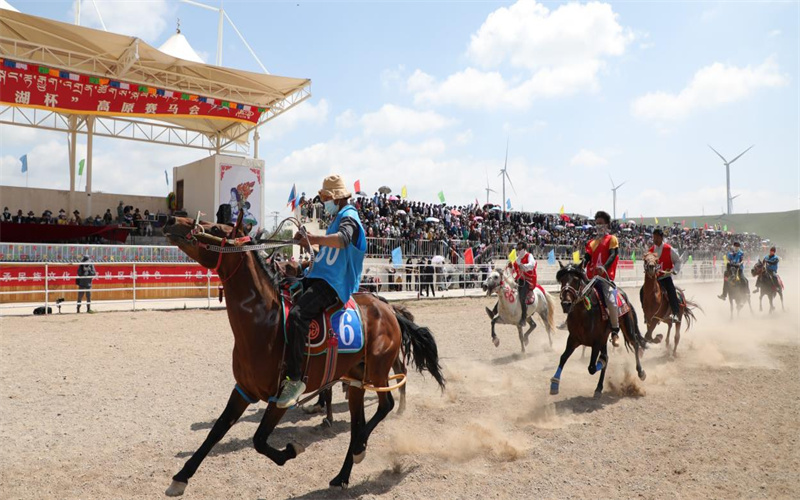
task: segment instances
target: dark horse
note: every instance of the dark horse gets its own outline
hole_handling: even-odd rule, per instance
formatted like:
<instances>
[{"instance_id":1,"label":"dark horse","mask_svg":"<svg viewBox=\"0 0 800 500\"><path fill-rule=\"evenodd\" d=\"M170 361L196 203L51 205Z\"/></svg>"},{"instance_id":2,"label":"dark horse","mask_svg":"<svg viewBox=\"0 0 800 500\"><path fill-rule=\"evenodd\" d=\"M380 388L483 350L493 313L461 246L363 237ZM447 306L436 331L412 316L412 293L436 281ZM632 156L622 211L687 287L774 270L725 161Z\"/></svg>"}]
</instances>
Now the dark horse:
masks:
<instances>
[{"instance_id":1,"label":"dark horse","mask_svg":"<svg viewBox=\"0 0 800 500\"><path fill-rule=\"evenodd\" d=\"M260 265L256 252L247 251L227 253L212 250L209 246L242 245L242 239L233 240L230 226L170 217L163 230L172 242L198 263L217 272L223 286L228 317L234 337L232 370L236 382L225 408L203 443L175 476L165 494L172 496L181 495L199 466L211 449L236 422L250 404L269 400L278 394L282 374L285 345L281 319L280 284L283 277L275 264L265 267ZM445 382L439 367L437 346L430 330L414 324L408 311L401 307L393 307L378 297L359 293L354 298L360 309L365 326L365 346L359 353L339 354L333 380L350 377L349 406L351 417L350 444L341 470L329 485L345 488L349 482L353 464L363 461L370 434L392 409L395 403L390 391L378 392L379 404L375 414L368 422L364 417L364 389L389 387L389 373L403 344L406 357L412 358L418 370L427 369L443 389ZM297 443L289 443L283 450L274 448L268 442L268 438L287 410L277 408L274 402L269 402L253 439L254 449L281 466L305 450ZM324 379L325 355L308 359L306 374L309 392L320 389Z\"/></svg>"},{"instance_id":2,"label":"dark horse","mask_svg":"<svg viewBox=\"0 0 800 500\"><path fill-rule=\"evenodd\" d=\"M663 337L660 333L654 340L651 333L660 322L666 322L668 329L666 339L666 344L668 351L670 346L670 335L673 323L670 318L671 314L670 306L666 291L661 288L657 280L659 268L658 259L655 253L650 252L645 255L643 260L644 264L645 278L644 283L640 291L640 298L647 330L645 336L647 342L660 343ZM679 305L678 321L675 325L674 347L671 355L676 356L681 333L681 320L685 320L687 332L696 318L692 310L696 308L702 310L699 305L686 299L683 289L676 288Z\"/></svg>"},{"instance_id":3,"label":"dark horse","mask_svg":"<svg viewBox=\"0 0 800 500\"><path fill-rule=\"evenodd\" d=\"M560 268L555 277L561 285L560 298L563 310L567 315L566 321L569 332L565 350L561 357L557 371L551 381L550 394L558 394L562 370L569 357L578 346L586 346L592 348L588 369L589 375L594 375L597 371L601 372L594 396L601 397L605 375L608 362L607 343L611 331L609 321L602 318L600 301L604 299L597 296L590 287L587 293L583 293L589 283L582 266L570 264L565 266L559 262ZM638 328L638 322L635 311L631 304L629 313L619 318L626 348L634 350L638 377L644 381L647 375L641 365L639 351L645 349L645 342ZM617 293L624 294L619 288Z\"/></svg>"},{"instance_id":4,"label":"dark horse","mask_svg":"<svg viewBox=\"0 0 800 500\"><path fill-rule=\"evenodd\" d=\"M763 311L763 298L766 294L768 298L770 306L769 312L772 313L775 309L773 302L776 295L780 297L782 309L785 311L783 299L783 293L782 286L777 275L769 271L763 261L759 259L752 269L751 274L757 278L756 285L760 289L759 302L759 311Z\"/></svg>"},{"instance_id":5,"label":"dark horse","mask_svg":"<svg viewBox=\"0 0 800 500\"><path fill-rule=\"evenodd\" d=\"M726 268L724 279L727 281L728 289L728 298L730 305L730 316L733 320L734 302L736 303L737 317L746 302L752 314L752 308L749 287L746 280L739 273L739 266L728 262Z\"/></svg>"}]
</instances>

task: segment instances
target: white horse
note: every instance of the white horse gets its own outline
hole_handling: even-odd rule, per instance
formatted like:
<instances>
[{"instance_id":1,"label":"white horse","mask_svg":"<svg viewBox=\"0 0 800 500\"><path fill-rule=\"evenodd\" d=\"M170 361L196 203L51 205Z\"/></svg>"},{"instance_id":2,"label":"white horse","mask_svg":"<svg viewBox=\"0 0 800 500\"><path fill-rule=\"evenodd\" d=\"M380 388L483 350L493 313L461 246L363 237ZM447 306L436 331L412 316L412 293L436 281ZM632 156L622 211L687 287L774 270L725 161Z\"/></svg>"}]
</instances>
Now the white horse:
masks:
<instances>
[{"instance_id":1,"label":"white horse","mask_svg":"<svg viewBox=\"0 0 800 500\"><path fill-rule=\"evenodd\" d=\"M524 334L520 325L521 307L518 294L517 285L508 273L495 269L489 275L482 285L482 289L487 292L487 297L496 291L499 300L496 314L487 308L487 312L491 318L491 331L492 341L497 348L500 342L495 333L495 323L513 325L517 327L523 354L530 334L537 326L533 319L534 314L538 313L544 322L548 335L551 349L553 344L551 334L554 328L554 316L555 303L548 293L544 293L538 288L533 288L534 302L527 307L527 314L526 323L530 326Z\"/></svg>"}]
</instances>

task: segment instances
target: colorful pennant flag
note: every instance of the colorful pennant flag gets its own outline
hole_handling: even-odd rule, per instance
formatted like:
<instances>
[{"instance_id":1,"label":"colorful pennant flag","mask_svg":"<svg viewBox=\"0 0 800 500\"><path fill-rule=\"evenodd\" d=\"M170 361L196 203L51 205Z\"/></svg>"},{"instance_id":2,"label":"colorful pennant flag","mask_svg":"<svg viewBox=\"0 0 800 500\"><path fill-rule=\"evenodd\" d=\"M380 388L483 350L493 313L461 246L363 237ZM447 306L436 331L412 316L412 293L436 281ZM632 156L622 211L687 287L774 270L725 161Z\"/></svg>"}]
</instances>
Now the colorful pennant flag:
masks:
<instances>
[{"instance_id":1,"label":"colorful pennant flag","mask_svg":"<svg viewBox=\"0 0 800 500\"><path fill-rule=\"evenodd\" d=\"M443 191L441 191L438 193L438 197L441 203L445 203L445 197Z\"/></svg>"},{"instance_id":2,"label":"colorful pennant flag","mask_svg":"<svg viewBox=\"0 0 800 500\"><path fill-rule=\"evenodd\" d=\"M294 183L291 189L287 203L287 206L291 204L291 208L294 212L296 205L297 197L296 186Z\"/></svg>"},{"instance_id":3,"label":"colorful pennant flag","mask_svg":"<svg viewBox=\"0 0 800 500\"><path fill-rule=\"evenodd\" d=\"M169 180L168 174L166 169L164 170L165 176L166 185L168 186L170 185Z\"/></svg>"},{"instance_id":4,"label":"colorful pennant flag","mask_svg":"<svg viewBox=\"0 0 800 500\"><path fill-rule=\"evenodd\" d=\"M21 171L22 173L26 173L28 171L28 167L27 154L24 155L20 157L21 165Z\"/></svg>"},{"instance_id":5,"label":"colorful pennant flag","mask_svg":"<svg viewBox=\"0 0 800 500\"><path fill-rule=\"evenodd\" d=\"M626 221L627 217L627 211L626 211L624 212L623 213L622 218L623 222Z\"/></svg>"},{"instance_id":6,"label":"colorful pennant flag","mask_svg":"<svg viewBox=\"0 0 800 500\"><path fill-rule=\"evenodd\" d=\"M724 225L723 229L724 231L728 231L728 229L727 225L728 224Z\"/></svg>"},{"instance_id":7,"label":"colorful pennant flag","mask_svg":"<svg viewBox=\"0 0 800 500\"><path fill-rule=\"evenodd\" d=\"M581 260L580 257L580 252L578 251L574 251L572 256L573 260L573 263L578 264L579 264Z\"/></svg>"},{"instance_id":8,"label":"colorful pennant flag","mask_svg":"<svg viewBox=\"0 0 800 500\"><path fill-rule=\"evenodd\" d=\"M508 261L511 262L515 262L517 259L516 249L514 247L514 250L513 248L508 256Z\"/></svg>"},{"instance_id":9,"label":"colorful pennant flag","mask_svg":"<svg viewBox=\"0 0 800 500\"><path fill-rule=\"evenodd\" d=\"M81 159L79 163L79 166L78 175L81 176L83 175L85 164L85 159Z\"/></svg>"},{"instance_id":10,"label":"colorful pennant flag","mask_svg":"<svg viewBox=\"0 0 800 500\"><path fill-rule=\"evenodd\" d=\"M401 247L397 247L392 250L391 254L392 266L396 268L401 267L403 263L402 258L402 252Z\"/></svg>"},{"instance_id":11,"label":"colorful pennant flag","mask_svg":"<svg viewBox=\"0 0 800 500\"><path fill-rule=\"evenodd\" d=\"M556 264L556 260L555 256L554 249L551 249L548 254L548 264L550 265L554 265Z\"/></svg>"},{"instance_id":12,"label":"colorful pennant flag","mask_svg":"<svg viewBox=\"0 0 800 500\"><path fill-rule=\"evenodd\" d=\"M559 213L560 215L564 215L565 211L564 209L564 205L563 204L560 208Z\"/></svg>"},{"instance_id":13,"label":"colorful pennant flag","mask_svg":"<svg viewBox=\"0 0 800 500\"><path fill-rule=\"evenodd\" d=\"M472 248L467 248L464 253L464 261L466 265L473 265L474 263L474 259L473 252Z\"/></svg>"},{"instance_id":14,"label":"colorful pennant flag","mask_svg":"<svg viewBox=\"0 0 800 500\"><path fill-rule=\"evenodd\" d=\"M507 210L511 210L512 208L511 202L509 197L506 202L506 206Z\"/></svg>"},{"instance_id":15,"label":"colorful pennant flag","mask_svg":"<svg viewBox=\"0 0 800 500\"><path fill-rule=\"evenodd\" d=\"M635 264L636 260L636 255L634 250L631 255L631 259Z\"/></svg>"},{"instance_id":16,"label":"colorful pennant flag","mask_svg":"<svg viewBox=\"0 0 800 500\"><path fill-rule=\"evenodd\" d=\"M407 198L407 189L405 185L404 185L401 190L401 197L403 198Z\"/></svg>"},{"instance_id":17,"label":"colorful pennant flag","mask_svg":"<svg viewBox=\"0 0 800 500\"><path fill-rule=\"evenodd\" d=\"M354 184L354 188L356 193L360 193L361 191L361 187L360 180L356 180Z\"/></svg>"},{"instance_id":18,"label":"colorful pennant flag","mask_svg":"<svg viewBox=\"0 0 800 500\"><path fill-rule=\"evenodd\" d=\"M658 219L656 216L654 219L656 225L660 224L659 223Z\"/></svg>"}]
</instances>

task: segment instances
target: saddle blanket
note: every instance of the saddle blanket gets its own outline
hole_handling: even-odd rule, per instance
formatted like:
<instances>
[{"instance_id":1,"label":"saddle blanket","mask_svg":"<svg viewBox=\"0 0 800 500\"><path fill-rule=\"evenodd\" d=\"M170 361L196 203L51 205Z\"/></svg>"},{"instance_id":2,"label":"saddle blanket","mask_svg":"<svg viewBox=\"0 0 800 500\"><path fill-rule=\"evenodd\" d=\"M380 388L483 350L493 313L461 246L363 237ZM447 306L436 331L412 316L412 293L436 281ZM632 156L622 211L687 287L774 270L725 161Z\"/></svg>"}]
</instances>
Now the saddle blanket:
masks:
<instances>
[{"instance_id":1,"label":"saddle blanket","mask_svg":"<svg viewBox=\"0 0 800 500\"><path fill-rule=\"evenodd\" d=\"M526 298L526 305L532 305L535 301L535 295L534 290L539 289L543 294L547 294L544 289L539 283L536 286L528 291ZM516 301L516 295L511 288L507 287L505 293L505 295L507 302L512 303Z\"/></svg>"},{"instance_id":2,"label":"saddle blanket","mask_svg":"<svg viewBox=\"0 0 800 500\"><path fill-rule=\"evenodd\" d=\"M326 353L332 341L337 343L339 353L356 353L362 350L365 342L362 318L358 305L351 296L346 304L328 309L319 317L310 322L308 333L306 337L305 350L306 354L312 356L318 356ZM287 339L287 327L286 323L292 304L288 293L284 293L281 297L283 314L282 319L284 338Z\"/></svg>"},{"instance_id":3,"label":"saddle blanket","mask_svg":"<svg viewBox=\"0 0 800 500\"><path fill-rule=\"evenodd\" d=\"M619 292L618 290L614 290L614 294L616 298L617 307L619 312L618 317L622 317L630 312L631 308L624 294ZM600 306L602 316L603 320L608 320L608 312L604 301L596 289L593 288L593 292ZM587 299L587 309L591 309L591 304Z\"/></svg>"}]
</instances>

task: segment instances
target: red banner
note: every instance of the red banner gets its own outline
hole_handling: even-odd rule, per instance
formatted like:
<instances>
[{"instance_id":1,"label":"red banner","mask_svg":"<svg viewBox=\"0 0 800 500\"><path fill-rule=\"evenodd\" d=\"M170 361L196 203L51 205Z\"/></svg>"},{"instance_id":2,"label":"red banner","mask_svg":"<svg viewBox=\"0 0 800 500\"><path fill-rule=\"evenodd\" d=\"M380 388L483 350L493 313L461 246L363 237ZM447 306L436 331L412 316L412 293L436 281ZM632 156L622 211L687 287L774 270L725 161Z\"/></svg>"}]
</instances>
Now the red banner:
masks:
<instances>
[{"instance_id":1,"label":"red banner","mask_svg":"<svg viewBox=\"0 0 800 500\"><path fill-rule=\"evenodd\" d=\"M199 282L206 284L208 269L198 265L150 264L136 264L136 285L147 284L195 284ZM0 264L0 288L9 287L44 288L45 274L45 264L24 266L12 264ZM119 265L112 265L94 264L97 274L93 281L93 286L100 287L107 284L133 285L132 273L134 268L133 264ZM76 285L78 264L72 265L50 265L47 271L49 285ZM212 273L211 281L213 287L218 284L218 277Z\"/></svg>"},{"instance_id":2,"label":"red banner","mask_svg":"<svg viewBox=\"0 0 800 500\"><path fill-rule=\"evenodd\" d=\"M96 236L112 241L125 242L132 228L121 228L117 225L92 226L78 225L41 224L0 222L0 242L29 243L71 241Z\"/></svg>"},{"instance_id":3,"label":"red banner","mask_svg":"<svg viewBox=\"0 0 800 500\"><path fill-rule=\"evenodd\" d=\"M630 270L634 268L634 261L630 260L619 260L617 265L617 269L621 269Z\"/></svg>"},{"instance_id":4,"label":"red banner","mask_svg":"<svg viewBox=\"0 0 800 500\"><path fill-rule=\"evenodd\" d=\"M223 100L97 77L92 77L34 64L28 64L5 59L0 67L0 102L11 106L30 107L65 112L78 112L82 114L148 117L152 118L169 117L219 119L257 123L261 115L266 109Z\"/></svg>"}]
</instances>

